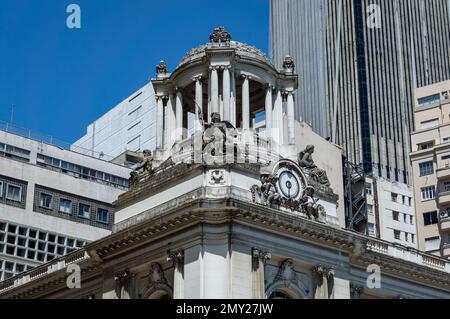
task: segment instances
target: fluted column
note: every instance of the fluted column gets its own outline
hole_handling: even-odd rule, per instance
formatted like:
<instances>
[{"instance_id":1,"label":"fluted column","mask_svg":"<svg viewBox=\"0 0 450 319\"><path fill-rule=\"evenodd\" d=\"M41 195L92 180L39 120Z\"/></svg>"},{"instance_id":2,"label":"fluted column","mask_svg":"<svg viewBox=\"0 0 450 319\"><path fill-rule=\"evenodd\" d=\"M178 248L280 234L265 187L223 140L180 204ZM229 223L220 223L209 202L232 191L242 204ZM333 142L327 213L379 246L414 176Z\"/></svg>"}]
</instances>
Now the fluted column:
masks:
<instances>
[{"instance_id":1,"label":"fluted column","mask_svg":"<svg viewBox=\"0 0 450 319\"><path fill-rule=\"evenodd\" d=\"M291 146L295 144L295 124L294 103L294 99L293 92L289 91L291 92L287 92L287 108L288 128L288 142Z\"/></svg>"},{"instance_id":2,"label":"fluted column","mask_svg":"<svg viewBox=\"0 0 450 319\"><path fill-rule=\"evenodd\" d=\"M200 131L202 130L203 126L203 120L202 122L203 116L203 87L202 82L203 80L201 76L195 77L195 119L194 123L195 129L194 127L195 132Z\"/></svg>"},{"instance_id":3,"label":"fluted column","mask_svg":"<svg viewBox=\"0 0 450 319\"><path fill-rule=\"evenodd\" d=\"M231 119L231 107L230 103L231 87L230 73L229 66L225 66L223 73L223 103L224 115L223 120L230 121Z\"/></svg>"},{"instance_id":4,"label":"fluted column","mask_svg":"<svg viewBox=\"0 0 450 319\"><path fill-rule=\"evenodd\" d=\"M184 250L179 250L175 252L168 252L167 261L172 262L174 268L173 289L173 299L184 299Z\"/></svg>"},{"instance_id":5,"label":"fluted column","mask_svg":"<svg viewBox=\"0 0 450 319\"><path fill-rule=\"evenodd\" d=\"M211 109L210 114L215 113L219 113L219 87L218 74L217 67L211 67Z\"/></svg>"},{"instance_id":6,"label":"fluted column","mask_svg":"<svg viewBox=\"0 0 450 319\"><path fill-rule=\"evenodd\" d=\"M183 138L183 98L182 94L179 90L176 95L176 130L175 135L176 133L176 139L174 139L178 142L182 140Z\"/></svg>"},{"instance_id":7,"label":"fluted column","mask_svg":"<svg viewBox=\"0 0 450 319\"><path fill-rule=\"evenodd\" d=\"M252 273L253 299L265 299L265 268L266 262L271 259L271 253L262 251L256 248L252 248Z\"/></svg>"},{"instance_id":8,"label":"fluted column","mask_svg":"<svg viewBox=\"0 0 450 319\"><path fill-rule=\"evenodd\" d=\"M156 138L156 148L158 149L162 149L163 147L164 126L164 97L162 96L158 96L156 97L157 101L157 113Z\"/></svg>"},{"instance_id":9,"label":"fluted column","mask_svg":"<svg viewBox=\"0 0 450 319\"><path fill-rule=\"evenodd\" d=\"M266 90L265 106L266 130L266 137L269 139L273 138L272 137L272 131L273 127L272 122L273 124L272 118L273 102L272 91L272 87L269 85L267 85Z\"/></svg>"},{"instance_id":10,"label":"fluted column","mask_svg":"<svg viewBox=\"0 0 450 319\"><path fill-rule=\"evenodd\" d=\"M250 125L250 101L249 82L249 78L247 75L243 75L242 94L242 128L245 129L249 129Z\"/></svg>"}]
</instances>

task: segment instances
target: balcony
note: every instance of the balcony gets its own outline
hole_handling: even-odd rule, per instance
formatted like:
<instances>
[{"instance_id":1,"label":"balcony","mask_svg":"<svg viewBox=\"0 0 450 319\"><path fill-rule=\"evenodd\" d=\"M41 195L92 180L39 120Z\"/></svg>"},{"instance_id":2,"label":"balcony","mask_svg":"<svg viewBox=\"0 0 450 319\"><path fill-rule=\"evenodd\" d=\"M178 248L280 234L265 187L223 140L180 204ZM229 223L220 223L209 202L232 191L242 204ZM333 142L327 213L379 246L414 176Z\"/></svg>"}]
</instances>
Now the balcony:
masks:
<instances>
[{"instance_id":1,"label":"balcony","mask_svg":"<svg viewBox=\"0 0 450 319\"><path fill-rule=\"evenodd\" d=\"M446 179L450 178L450 166L444 166L444 167L437 169L436 174L438 180Z\"/></svg>"},{"instance_id":2,"label":"balcony","mask_svg":"<svg viewBox=\"0 0 450 319\"><path fill-rule=\"evenodd\" d=\"M439 192L438 196L437 197L437 201L439 205L446 205L450 204L450 192Z\"/></svg>"}]
</instances>

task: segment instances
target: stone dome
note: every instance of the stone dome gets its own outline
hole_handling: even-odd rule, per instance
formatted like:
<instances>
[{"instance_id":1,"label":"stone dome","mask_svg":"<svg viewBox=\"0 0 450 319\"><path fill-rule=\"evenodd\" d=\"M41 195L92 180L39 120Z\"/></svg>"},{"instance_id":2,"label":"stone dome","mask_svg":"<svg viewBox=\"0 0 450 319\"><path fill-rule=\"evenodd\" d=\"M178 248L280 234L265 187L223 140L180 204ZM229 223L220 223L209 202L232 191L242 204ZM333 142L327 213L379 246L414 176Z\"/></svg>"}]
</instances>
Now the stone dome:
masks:
<instances>
[{"instance_id":1,"label":"stone dome","mask_svg":"<svg viewBox=\"0 0 450 319\"><path fill-rule=\"evenodd\" d=\"M225 50L229 49L234 50L237 56L251 59L255 59L267 64L274 68L275 68L272 62L266 54L261 50L253 46L244 43L231 40L231 35L225 31L223 27L219 27L214 30L210 37L210 42L201 46L194 48L187 52L177 67L177 69L189 63L203 59L205 57L208 50Z\"/></svg>"}]
</instances>

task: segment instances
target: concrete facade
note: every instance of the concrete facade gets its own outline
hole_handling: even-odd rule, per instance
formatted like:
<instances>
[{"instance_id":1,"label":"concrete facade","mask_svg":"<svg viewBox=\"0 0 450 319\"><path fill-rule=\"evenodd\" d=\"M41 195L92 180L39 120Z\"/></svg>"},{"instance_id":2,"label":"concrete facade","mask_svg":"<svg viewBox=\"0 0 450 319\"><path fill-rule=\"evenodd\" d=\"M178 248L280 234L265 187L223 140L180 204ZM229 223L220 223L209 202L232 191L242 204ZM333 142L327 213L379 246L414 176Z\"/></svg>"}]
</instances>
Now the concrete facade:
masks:
<instances>
[{"instance_id":1,"label":"concrete facade","mask_svg":"<svg viewBox=\"0 0 450 319\"><path fill-rule=\"evenodd\" d=\"M366 188L368 219L368 235L374 237L390 242L417 249L418 248L417 239L417 224L414 206L413 191L412 187L409 187L402 183L396 183L379 178L366 178Z\"/></svg>"},{"instance_id":2,"label":"concrete facade","mask_svg":"<svg viewBox=\"0 0 450 319\"><path fill-rule=\"evenodd\" d=\"M127 189L130 170L123 167L84 155L62 149L55 146L0 130L0 280L5 280L17 274L76 250L91 242L110 234L114 218L113 201Z\"/></svg>"},{"instance_id":3,"label":"concrete facade","mask_svg":"<svg viewBox=\"0 0 450 319\"><path fill-rule=\"evenodd\" d=\"M139 89L104 115L88 126L86 135L81 138L72 145L72 149L77 152L93 156L103 153L106 159L110 160L119 156L126 151L141 152L147 149L153 151L156 147L156 102L153 88L151 82Z\"/></svg>"},{"instance_id":4,"label":"concrete facade","mask_svg":"<svg viewBox=\"0 0 450 319\"><path fill-rule=\"evenodd\" d=\"M449 243L447 221L450 204L448 193L450 189L450 172L449 168L450 152L450 101L448 97L450 93L450 81L446 81L437 84L416 89L415 123L416 129L411 136L412 146L411 161L413 170L416 208L418 219L417 228L419 249L432 252L438 255L449 256L447 249Z\"/></svg>"}]
</instances>

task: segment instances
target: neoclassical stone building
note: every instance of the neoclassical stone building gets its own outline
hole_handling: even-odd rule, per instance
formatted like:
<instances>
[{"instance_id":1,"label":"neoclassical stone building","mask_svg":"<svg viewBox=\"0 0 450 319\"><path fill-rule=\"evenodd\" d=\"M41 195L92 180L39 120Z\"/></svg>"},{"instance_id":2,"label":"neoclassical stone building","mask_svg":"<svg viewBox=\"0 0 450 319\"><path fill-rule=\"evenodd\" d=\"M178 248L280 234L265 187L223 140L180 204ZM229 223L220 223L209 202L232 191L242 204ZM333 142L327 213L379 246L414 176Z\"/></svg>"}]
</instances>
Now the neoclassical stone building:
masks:
<instances>
[{"instance_id":1,"label":"neoclassical stone building","mask_svg":"<svg viewBox=\"0 0 450 319\"><path fill-rule=\"evenodd\" d=\"M86 246L80 250L0 284L0 298L86 298L129 299L252 298L333 299L366 298L450 298L450 264L447 260L345 230L345 224L342 200L342 180L341 149L313 133L310 127L294 120L294 98L298 83L294 62L287 56L282 70L278 70L260 50L242 43L232 41L230 35L221 27L212 32L209 43L189 51L175 70L170 74L164 61L158 65L156 78L153 83L158 104L157 121L158 148L154 154L146 152L144 161L136 167L130 178L131 189L117 199L113 234ZM81 288L68 289L67 278L78 266L81 271ZM372 277L368 269L380 270L378 285L367 285Z\"/></svg>"}]
</instances>

